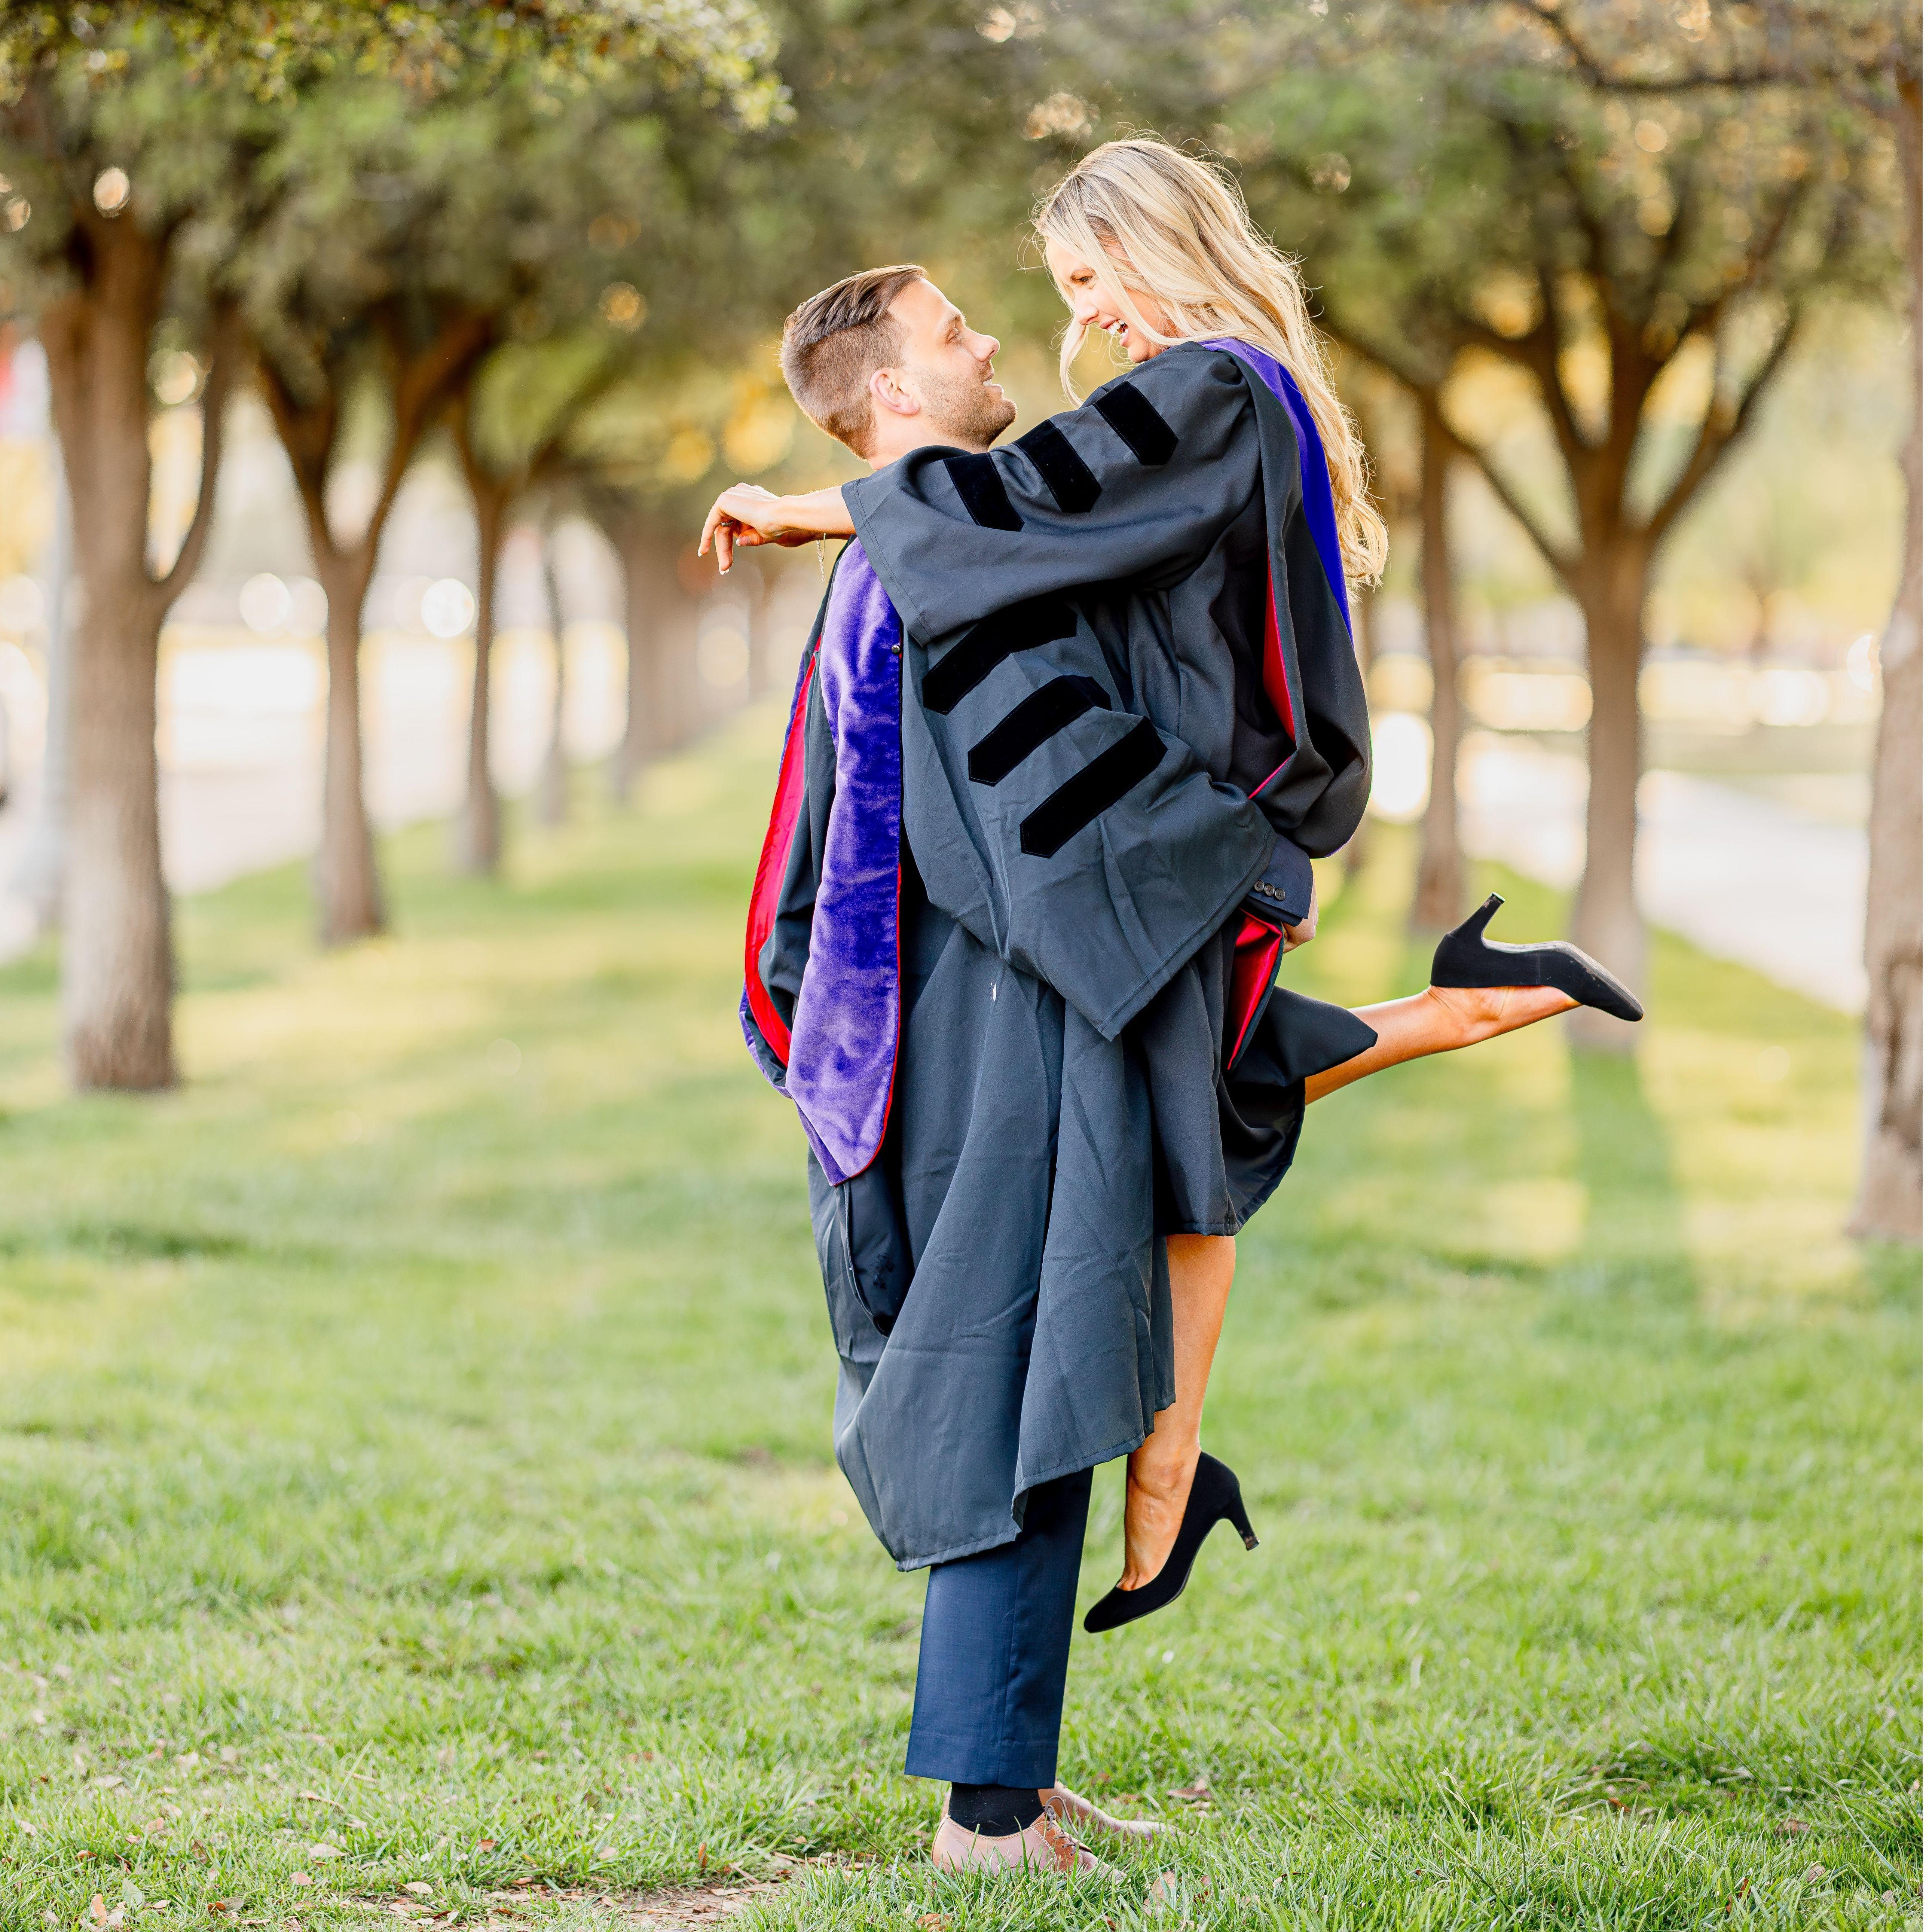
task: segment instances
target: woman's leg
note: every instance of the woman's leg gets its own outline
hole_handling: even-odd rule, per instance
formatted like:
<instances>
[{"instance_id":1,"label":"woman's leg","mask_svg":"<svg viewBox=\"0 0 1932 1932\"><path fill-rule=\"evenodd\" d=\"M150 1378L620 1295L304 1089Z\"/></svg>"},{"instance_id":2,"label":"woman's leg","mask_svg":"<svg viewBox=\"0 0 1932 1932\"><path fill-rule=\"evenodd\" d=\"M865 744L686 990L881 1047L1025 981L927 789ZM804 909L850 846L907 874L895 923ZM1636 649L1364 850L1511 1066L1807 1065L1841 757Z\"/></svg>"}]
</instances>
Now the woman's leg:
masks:
<instances>
[{"instance_id":1,"label":"woman's leg","mask_svg":"<svg viewBox=\"0 0 1932 1932\"><path fill-rule=\"evenodd\" d=\"M1154 1432L1128 1459L1125 1523L1125 1564L1120 1587L1136 1588L1158 1574L1178 1534L1200 1452L1199 1431L1210 1374L1234 1271L1235 1244L1232 1237L1178 1234L1166 1239L1173 1316L1176 1401L1156 1415Z\"/></svg>"},{"instance_id":2,"label":"woman's leg","mask_svg":"<svg viewBox=\"0 0 1932 1932\"><path fill-rule=\"evenodd\" d=\"M1352 1010L1378 1034L1376 1044L1352 1059L1306 1081L1305 1098L1309 1103L1376 1072L1422 1057L1472 1046L1541 1021L1576 1006L1579 1003L1556 988L1539 986L1480 988L1431 988L1404 998Z\"/></svg>"},{"instance_id":3,"label":"woman's leg","mask_svg":"<svg viewBox=\"0 0 1932 1932\"><path fill-rule=\"evenodd\" d=\"M1176 1401L1156 1416L1154 1432L1128 1459L1124 1532L1124 1564L1119 1588L1138 1588L1158 1575L1177 1537L1200 1452L1199 1432L1208 1385L1235 1268L1232 1238L1178 1234L1168 1238L1167 1250L1172 1296ZM1372 1073L1421 1057L1474 1045L1572 1009L1578 1003L1555 988L1532 987L1467 989L1432 987L1405 998L1353 1010L1378 1034L1376 1044L1350 1060L1306 1080L1306 1100L1311 1102Z\"/></svg>"}]
</instances>

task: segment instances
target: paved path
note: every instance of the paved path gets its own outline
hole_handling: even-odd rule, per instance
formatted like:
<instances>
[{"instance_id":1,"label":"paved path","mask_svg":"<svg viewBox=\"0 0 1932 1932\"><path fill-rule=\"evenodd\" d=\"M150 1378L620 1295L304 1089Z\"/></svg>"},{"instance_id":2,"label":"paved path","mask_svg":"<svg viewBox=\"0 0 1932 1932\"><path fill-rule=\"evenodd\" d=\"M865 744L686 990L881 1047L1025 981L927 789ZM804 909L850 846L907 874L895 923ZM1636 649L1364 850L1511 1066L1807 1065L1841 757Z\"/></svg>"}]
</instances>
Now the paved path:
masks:
<instances>
[{"instance_id":1,"label":"paved path","mask_svg":"<svg viewBox=\"0 0 1932 1932\"><path fill-rule=\"evenodd\" d=\"M1841 1011L1862 1011L1866 991L1862 952L1868 858L1865 832L1855 824L1834 824L1730 784L1674 772L1652 771L1640 787L1639 899L1646 918L1716 956L1736 961ZM1486 734L1472 743L1458 777L1466 848L1563 890L1572 889L1582 874L1587 773L1580 759Z\"/></svg>"},{"instance_id":2,"label":"paved path","mask_svg":"<svg viewBox=\"0 0 1932 1932\"><path fill-rule=\"evenodd\" d=\"M1867 860L1864 832L1730 784L1668 771L1647 775L1640 794L1640 895L1647 917L1708 950L1846 1012L1862 1010L1865 986L1860 956ZM250 716L188 705L163 730L182 755L164 767L162 802L165 866L176 891L204 891L243 873L299 858L313 848L318 824L320 720L304 700ZM1573 887L1582 869L1586 773L1580 760L1522 740L1473 734L1461 775L1466 844L1560 889ZM393 652L372 682L369 780L375 818L387 826L448 812L458 798L462 780L462 677L454 655L425 647ZM32 939L32 915L10 886L33 802L32 772L22 791L0 814L0 958ZM534 690L506 710L498 764L513 790L535 775L544 707ZM586 752L609 734L614 694L608 682L587 706L579 731Z\"/></svg>"}]
</instances>

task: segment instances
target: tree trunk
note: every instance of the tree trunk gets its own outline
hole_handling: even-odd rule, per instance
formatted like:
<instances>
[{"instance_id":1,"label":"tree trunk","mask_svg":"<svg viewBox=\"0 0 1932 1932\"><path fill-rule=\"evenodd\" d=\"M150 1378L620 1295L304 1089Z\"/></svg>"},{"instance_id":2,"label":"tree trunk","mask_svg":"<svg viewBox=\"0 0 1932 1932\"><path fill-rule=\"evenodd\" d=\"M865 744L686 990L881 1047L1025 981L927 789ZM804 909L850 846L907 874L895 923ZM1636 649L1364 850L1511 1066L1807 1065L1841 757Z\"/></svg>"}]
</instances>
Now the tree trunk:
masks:
<instances>
[{"instance_id":1,"label":"tree trunk","mask_svg":"<svg viewBox=\"0 0 1932 1932\"><path fill-rule=\"evenodd\" d=\"M1353 629L1358 661L1365 688L1370 686L1378 652L1382 614L1380 600L1384 593L1380 586L1369 586L1362 590L1354 613ZM1369 863L1372 852L1372 817L1365 811L1358 825L1338 855L1343 864L1345 880L1352 884Z\"/></svg>"},{"instance_id":2,"label":"tree trunk","mask_svg":"<svg viewBox=\"0 0 1932 1932\"><path fill-rule=\"evenodd\" d=\"M314 866L312 884L321 942L327 946L345 945L382 932L386 921L365 795L358 668L362 612L374 550L364 545L354 557L341 558L316 543L314 562L328 599L326 641L328 672L321 838Z\"/></svg>"},{"instance_id":3,"label":"tree trunk","mask_svg":"<svg viewBox=\"0 0 1932 1932\"><path fill-rule=\"evenodd\" d=\"M553 700L548 741L538 788L538 814L541 824L554 829L567 823L569 814L569 770L564 736L567 704L568 656L565 633L565 616L553 545L547 531L543 533L543 574L550 613L554 667Z\"/></svg>"},{"instance_id":4,"label":"tree trunk","mask_svg":"<svg viewBox=\"0 0 1932 1932\"><path fill-rule=\"evenodd\" d=\"M683 542L640 515L632 512L614 520L608 531L619 549L625 579L628 670L626 731L614 762L613 784L620 800L627 797L644 765L682 743L689 735L688 670L694 647L698 606L683 588L678 572Z\"/></svg>"},{"instance_id":5,"label":"tree trunk","mask_svg":"<svg viewBox=\"0 0 1932 1932\"><path fill-rule=\"evenodd\" d=\"M473 875L494 875L501 857L501 814L489 768L490 691L498 556L508 492L472 468L471 482L478 530L478 590L466 794L454 826L454 862L458 871Z\"/></svg>"},{"instance_id":6,"label":"tree trunk","mask_svg":"<svg viewBox=\"0 0 1932 1932\"><path fill-rule=\"evenodd\" d=\"M1893 118L1906 200L1906 258L1910 273L1912 404L1901 460L1907 487L1905 543L1900 594L1882 645L1882 700L1874 759L1864 955L1869 978L1866 1054L1864 1154L1860 1193L1850 1226L1854 1234L1908 1241L1920 1239L1922 1224L1922 426L1920 416L1923 308L1920 93L1916 82L1902 85L1900 106Z\"/></svg>"},{"instance_id":7,"label":"tree trunk","mask_svg":"<svg viewBox=\"0 0 1932 1932\"><path fill-rule=\"evenodd\" d=\"M1576 572L1576 592L1584 615L1593 706L1589 733L1590 786L1586 821L1587 856L1574 913L1574 940L1642 997L1646 974L1647 946L1634 892L1638 786L1644 758L1638 690L1642 653L1642 608L1652 550L1648 540L1626 532L1589 537ZM1628 1052L1634 1048L1636 1029L1589 1008L1570 1016L1571 1036L1576 1044L1596 1051Z\"/></svg>"},{"instance_id":8,"label":"tree trunk","mask_svg":"<svg viewBox=\"0 0 1932 1932\"><path fill-rule=\"evenodd\" d=\"M147 364L166 267L164 244L128 220L98 226L89 281L51 304L41 323L55 415L70 488L83 509L75 525L76 562L82 594L70 638L70 810L62 959L64 1044L71 1079L78 1088L154 1089L174 1083L170 1011L172 985L169 908L161 868L157 794L156 683L159 628L169 601L147 568L150 472ZM217 438L204 436L208 461L214 460Z\"/></svg>"},{"instance_id":9,"label":"tree trunk","mask_svg":"<svg viewBox=\"0 0 1932 1932\"><path fill-rule=\"evenodd\" d=\"M1448 526L1447 482L1453 445L1432 396L1421 397L1420 530L1420 576L1425 632L1434 686L1431 709L1432 750L1430 793L1423 825L1416 888L1408 922L1412 932L1440 934L1466 916L1464 871L1460 843L1456 784L1462 718L1457 684L1458 661L1454 578Z\"/></svg>"}]
</instances>

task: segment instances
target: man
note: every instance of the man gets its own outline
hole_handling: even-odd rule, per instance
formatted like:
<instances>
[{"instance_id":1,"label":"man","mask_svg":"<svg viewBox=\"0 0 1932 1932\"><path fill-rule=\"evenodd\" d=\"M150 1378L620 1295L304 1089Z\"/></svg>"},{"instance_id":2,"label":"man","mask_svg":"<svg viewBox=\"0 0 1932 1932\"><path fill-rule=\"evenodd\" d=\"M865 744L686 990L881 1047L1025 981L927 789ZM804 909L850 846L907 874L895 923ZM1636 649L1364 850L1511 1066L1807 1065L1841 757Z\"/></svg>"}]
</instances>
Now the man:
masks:
<instances>
[{"instance_id":1,"label":"man","mask_svg":"<svg viewBox=\"0 0 1932 1932\"><path fill-rule=\"evenodd\" d=\"M1117 383L994 458L987 452L1016 413L992 374L997 340L976 333L916 267L854 276L800 307L786 325L782 364L800 406L872 465L874 479L848 488L866 535L842 556L802 666L748 928L744 1030L760 1067L798 1105L809 1144L814 1221L842 1368L834 1426L839 1461L875 1531L902 1568L931 1568L907 1771L952 1785L935 1861L1092 1868L1052 1821L1058 1729L1091 1468L1141 1449L1177 1397L1167 1244L1156 1236L1231 1233L1280 1180L1299 1130L1305 1078L1356 1056L1376 1035L1342 1011L1270 989L1287 928L1312 914L1309 860L1352 831L1366 788L1366 713L1336 590L1283 550L1303 474L1292 425L1230 357L1192 349L1156 381ZM705 540L809 541L794 500L741 486L719 500ZM944 492L952 518L933 544L917 536L924 490Z\"/></svg>"}]
</instances>

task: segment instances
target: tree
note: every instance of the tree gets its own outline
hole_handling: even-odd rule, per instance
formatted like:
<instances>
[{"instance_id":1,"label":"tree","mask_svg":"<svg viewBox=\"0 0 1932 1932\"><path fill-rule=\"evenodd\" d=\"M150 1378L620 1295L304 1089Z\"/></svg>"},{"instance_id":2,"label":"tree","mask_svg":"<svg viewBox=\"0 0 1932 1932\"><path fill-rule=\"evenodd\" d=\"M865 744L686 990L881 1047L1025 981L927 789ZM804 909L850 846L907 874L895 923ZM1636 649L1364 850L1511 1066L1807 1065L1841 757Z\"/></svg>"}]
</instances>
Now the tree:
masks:
<instances>
[{"instance_id":1,"label":"tree","mask_svg":"<svg viewBox=\"0 0 1932 1932\"><path fill-rule=\"evenodd\" d=\"M494 873L501 858L501 810L489 770L491 663L496 629L496 586L502 540L517 504L557 474L570 434L582 416L624 372L627 360L616 346L568 339L550 345L548 354L506 350L458 399L452 414L458 456L474 507L478 531L478 589L465 794L454 826L455 862L460 870L477 875ZM620 309L625 321L638 314L643 299L628 284L607 288L604 305ZM560 730L564 658L560 615L556 625L557 729Z\"/></svg>"},{"instance_id":2,"label":"tree","mask_svg":"<svg viewBox=\"0 0 1932 1932\"><path fill-rule=\"evenodd\" d=\"M570 772L566 734L569 695L569 669L565 608L559 574L553 520L548 513L537 526L542 548L542 573L550 622L554 675L550 716L538 788L536 818L544 826L554 829L566 824L570 814Z\"/></svg>"},{"instance_id":3,"label":"tree","mask_svg":"<svg viewBox=\"0 0 1932 1932\"><path fill-rule=\"evenodd\" d=\"M1727 92L1746 98L1798 86L1829 86L1889 141L1897 194L1910 355L1909 428L1900 452L1907 504L1899 594L1880 649L1884 691L1874 755L1864 956L1870 986L1867 1017L1867 1118L1864 1159L1852 1232L1917 1240L1922 1223L1922 418L1923 290L1922 32L1918 9L1891 3L1828 7L1796 0L1772 0L1756 8L1725 4L1692 15L1695 37L1666 52L1602 30L1618 26L1574 8L1555 8L1538 30L1556 36L1570 61L1597 85L1635 98Z\"/></svg>"},{"instance_id":4,"label":"tree","mask_svg":"<svg viewBox=\"0 0 1932 1932\"><path fill-rule=\"evenodd\" d=\"M458 83L484 89L508 73L530 75L562 95L624 74L685 76L746 116L770 112L777 102L761 20L743 0L724 0L695 12L635 3L553 9L541 0L367 8L346 0L314 0L298 9L238 0L92 0L64 8L10 6L0 11L0 163L8 180L2 262L10 304L35 316L48 352L56 428L77 508L76 561L84 596L72 643L71 819L63 972L65 1049L76 1084L145 1088L172 1082L170 943L155 803L154 681L160 622L201 554L218 470L221 410L238 355L230 272L284 186L270 164L308 94L345 76L394 79L418 105ZM180 322L202 356L202 472L197 511L170 558L150 554L148 369L164 316Z\"/></svg>"},{"instance_id":5,"label":"tree","mask_svg":"<svg viewBox=\"0 0 1932 1932\"><path fill-rule=\"evenodd\" d=\"M74 564L83 593L69 640L68 815L62 958L64 1047L77 1087L163 1088L176 1078L170 1022L172 959L156 802L154 678L161 620L196 568L207 535L220 460L223 406L233 378L237 346L230 314L177 286L176 266L190 239L231 224L228 193L238 160L268 136L283 92L300 86L306 70L299 46L266 62L216 11L124 5L7 10L0 17L0 163L7 176L4 269L10 304L34 318L47 356L54 422L74 504ZM187 314L203 352L202 477L193 520L162 555L150 543L149 366L159 324L167 314Z\"/></svg>"},{"instance_id":6,"label":"tree","mask_svg":"<svg viewBox=\"0 0 1932 1932\"><path fill-rule=\"evenodd\" d=\"M1416 884L1410 915L1411 929L1424 933L1445 932L1468 916L1458 824L1456 781L1462 726L1454 586L1447 497L1455 441L1443 417L1438 392L1424 388L1416 394L1420 426L1418 517L1420 533L1420 572L1425 636L1432 680L1430 724L1432 749L1430 792L1424 814Z\"/></svg>"},{"instance_id":7,"label":"tree","mask_svg":"<svg viewBox=\"0 0 1932 1932\"><path fill-rule=\"evenodd\" d=\"M1634 892L1636 783L1643 760L1638 685L1645 592L1664 536L1749 425L1810 298L1875 274L1883 170L1858 127L1817 80L1795 80L1780 92L1654 101L1640 114L1570 60L1535 10L1480 8L1456 15L1376 11L1357 23L1361 50L1329 52L1353 81L1334 94L1294 148L1250 164L1304 218L1331 328L1413 380L1436 374L1445 348L1459 364L1486 358L1516 370L1547 432L1543 468L1526 475L1456 411L1453 369L1441 410L1446 433L1513 510L1584 615L1593 698L1587 862L1574 916L1579 942L1641 985L1645 946ZM1628 1046L1606 1027L1578 1026L1590 1044ZM1303 184L1325 175L1347 185L1324 198ZM1546 484L1560 477L1569 514Z\"/></svg>"},{"instance_id":8,"label":"tree","mask_svg":"<svg viewBox=\"0 0 1932 1932\"><path fill-rule=\"evenodd\" d=\"M359 648L362 608L394 491L431 424L449 414L479 523L478 626L469 782L458 828L458 856L467 870L494 870L501 835L487 763L489 666L497 544L515 498L530 482L529 454L501 465L472 422L474 385L493 354L590 330L622 340L656 304L676 326L681 273L693 253L692 196L670 158L769 119L782 104L766 67L771 49L756 15L727 10L675 31L657 15L615 6L578 9L561 28L532 24L530 44L489 50L422 100L412 76L346 76L314 98L261 169L279 198L245 264L249 308L279 427L304 494L320 576L331 597L329 738L316 896L325 941L349 940L379 928L383 916L361 782ZM353 425L350 403L380 369L391 432L382 490L359 532L339 539L325 513L329 479ZM562 58L538 58L550 32L566 34ZM598 32L620 41L623 59L591 38Z\"/></svg>"},{"instance_id":9,"label":"tree","mask_svg":"<svg viewBox=\"0 0 1932 1932\"><path fill-rule=\"evenodd\" d=\"M488 317L462 309L424 322L419 310L400 302L387 304L344 326L332 326L326 310L288 300L262 334L258 360L261 382L303 502L315 572L328 600L326 641L328 675L326 718L322 835L313 870L320 934L325 945L341 944L381 931L386 917L364 790L359 662L363 610L387 522L404 478L442 404L488 343ZM379 390L390 430L375 495L358 524L345 530L330 515L328 496L358 390Z\"/></svg>"},{"instance_id":10,"label":"tree","mask_svg":"<svg viewBox=\"0 0 1932 1932\"><path fill-rule=\"evenodd\" d=\"M904 259L934 260L976 316L1016 313L1042 341L1058 320L1057 299L1036 277L1016 284L1005 251L983 249L982 238L1013 232L1024 218L1046 153L1027 134L1028 116L1047 92L1048 42L1036 10L966 0L776 0L776 64L791 112L754 136L725 142L697 130L681 172L706 183L712 218L698 225L676 284L683 307L675 328L656 288L644 346L662 350L584 416L566 452L572 488L616 548L625 571L629 676L626 727L610 769L620 798L650 760L686 741L699 721L694 662L698 602L706 569L691 554L704 506L727 475L766 476L779 487L819 484L838 472L830 446L811 430L793 438L797 415L777 382L776 341L781 320L806 295L860 267Z\"/></svg>"}]
</instances>

